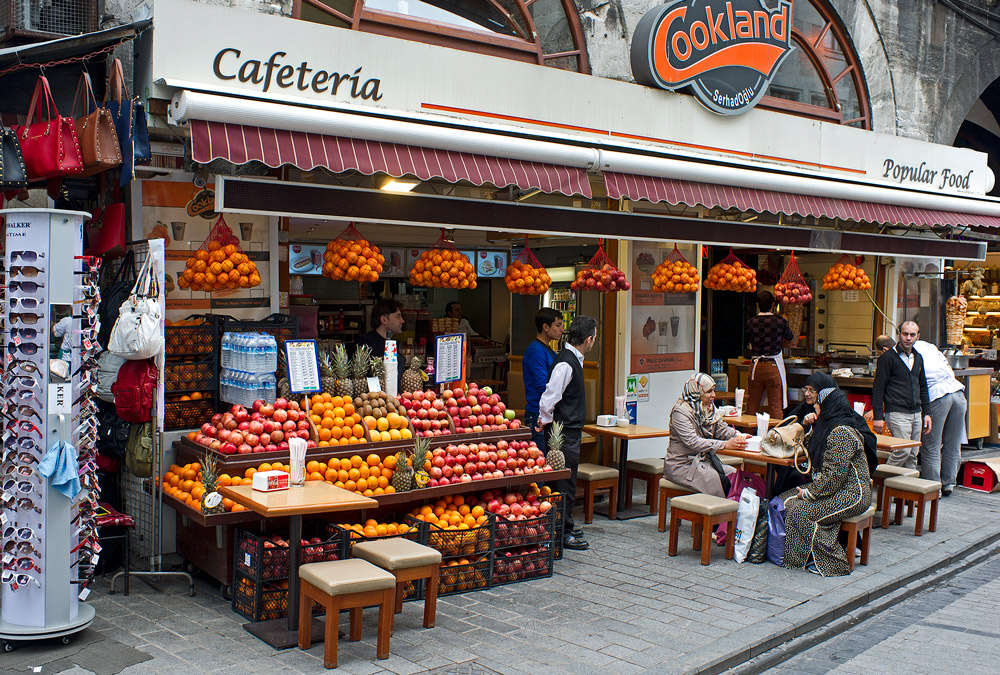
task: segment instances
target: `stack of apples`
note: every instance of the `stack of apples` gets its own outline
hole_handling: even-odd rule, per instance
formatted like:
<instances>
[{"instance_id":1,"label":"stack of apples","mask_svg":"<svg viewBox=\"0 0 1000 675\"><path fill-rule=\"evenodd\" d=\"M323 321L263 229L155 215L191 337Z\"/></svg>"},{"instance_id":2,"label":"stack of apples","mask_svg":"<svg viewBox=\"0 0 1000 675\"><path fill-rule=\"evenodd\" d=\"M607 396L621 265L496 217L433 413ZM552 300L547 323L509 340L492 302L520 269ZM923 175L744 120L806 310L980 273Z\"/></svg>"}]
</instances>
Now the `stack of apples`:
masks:
<instances>
[{"instance_id":1,"label":"stack of apples","mask_svg":"<svg viewBox=\"0 0 1000 675\"><path fill-rule=\"evenodd\" d=\"M550 513L553 507L550 501L540 499L536 491L529 491L526 495L519 492L496 493L487 490L479 496L487 505L487 510L497 516L498 520L495 529L495 548L544 543L552 540L553 525Z\"/></svg>"},{"instance_id":2,"label":"stack of apples","mask_svg":"<svg viewBox=\"0 0 1000 675\"><path fill-rule=\"evenodd\" d=\"M625 273L609 263L605 263L601 268L595 269L589 267L578 272L576 278L571 284L571 289L575 291L592 291L605 292L628 291L631 283L626 279Z\"/></svg>"},{"instance_id":3,"label":"stack of apples","mask_svg":"<svg viewBox=\"0 0 1000 675\"><path fill-rule=\"evenodd\" d=\"M530 546L496 552L493 569L493 584L500 584L546 576L551 572L551 558L549 548L544 546Z\"/></svg>"},{"instance_id":4,"label":"stack of apples","mask_svg":"<svg viewBox=\"0 0 1000 675\"><path fill-rule=\"evenodd\" d=\"M806 304L812 300L812 296L810 288L806 285L796 281L784 283L778 283L775 287L775 298L779 303L794 304Z\"/></svg>"},{"instance_id":5,"label":"stack of apples","mask_svg":"<svg viewBox=\"0 0 1000 675\"><path fill-rule=\"evenodd\" d=\"M298 402L279 397L272 405L262 400L254 401L251 411L241 405L233 405L228 412L215 414L210 422L203 424L199 432L193 432L195 442L227 455L288 451L288 439L295 437L305 439L309 448L316 447L316 443L310 439L309 423L304 412L300 410Z\"/></svg>"},{"instance_id":6,"label":"stack of apples","mask_svg":"<svg viewBox=\"0 0 1000 675\"><path fill-rule=\"evenodd\" d=\"M507 408L499 396L489 387L479 388L476 383L470 383L467 390L456 388L442 392L442 397L445 401L447 413L451 418L457 433L473 433L520 428L522 422L516 419L515 412Z\"/></svg>"},{"instance_id":7,"label":"stack of apples","mask_svg":"<svg viewBox=\"0 0 1000 675\"><path fill-rule=\"evenodd\" d=\"M452 433L449 423L448 414L445 408L445 400L432 391L417 391L400 393L399 400L411 421L416 436L438 436L447 435Z\"/></svg>"},{"instance_id":8,"label":"stack of apples","mask_svg":"<svg viewBox=\"0 0 1000 675\"><path fill-rule=\"evenodd\" d=\"M462 443L432 448L430 459L423 466L430 477L428 487L498 478L531 474L552 471L539 448L532 441L512 441L500 440L495 443Z\"/></svg>"}]
</instances>

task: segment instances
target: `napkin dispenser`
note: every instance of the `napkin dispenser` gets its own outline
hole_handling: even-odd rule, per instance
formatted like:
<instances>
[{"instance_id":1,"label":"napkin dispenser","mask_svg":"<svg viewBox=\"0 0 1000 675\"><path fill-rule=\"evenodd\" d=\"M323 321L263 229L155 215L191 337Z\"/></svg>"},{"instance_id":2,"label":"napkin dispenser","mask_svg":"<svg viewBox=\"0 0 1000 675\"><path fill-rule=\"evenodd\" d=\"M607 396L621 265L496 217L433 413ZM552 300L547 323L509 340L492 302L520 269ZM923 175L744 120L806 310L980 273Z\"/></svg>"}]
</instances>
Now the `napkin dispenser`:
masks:
<instances>
[{"instance_id":1,"label":"napkin dispenser","mask_svg":"<svg viewBox=\"0 0 1000 675\"><path fill-rule=\"evenodd\" d=\"M252 480L252 490L267 492L290 489L290 474L283 471L265 471L254 473Z\"/></svg>"},{"instance_id":2,"label":"napkin dispenser","mask_svg":"<svg viewBox=\"0 0 1000 675\"><path fill-rule=\"evenodd\" d=\"M617 416L613 415L598 415L596 422L597 426L606 427L612 427L617 425Z\"/></svg>"}]
</instances>

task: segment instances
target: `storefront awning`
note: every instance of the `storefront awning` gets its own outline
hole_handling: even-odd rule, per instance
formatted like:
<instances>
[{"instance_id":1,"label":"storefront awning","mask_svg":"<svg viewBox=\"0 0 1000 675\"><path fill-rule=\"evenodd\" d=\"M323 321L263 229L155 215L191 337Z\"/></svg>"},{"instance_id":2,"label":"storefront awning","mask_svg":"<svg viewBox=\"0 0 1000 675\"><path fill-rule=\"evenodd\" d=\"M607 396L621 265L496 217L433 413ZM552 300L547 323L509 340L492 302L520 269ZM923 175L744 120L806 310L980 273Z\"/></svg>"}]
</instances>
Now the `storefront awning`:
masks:
<instances>
[{"instance_id":1,"label":"storefront awning","mask_svg":"<svg viewBox=\"0 0 1000 675\"><path fill-rule=\"evenodd\" d=\"M1000 227L1000 217L923 209L889 204L831 198L679 180L605 171L604 175L608 197L615 199L626 197L635 200L643 199L653 202L664 202L675 205L681 204L711 208L717 207L762 213L811 216L884 224L927 226L945 225L956 226Z\"/></svg>"},{"instance_id":2,"label":"storefront awning","mask_svg":"<svg viewBox=\"0 0 1000 675\"><path fill-rule=\"evenodd\" d=\"M413 175L423 180L438 177L454 183L463 180L478 185L488 183L500 188L513 185L526 190L538 189L547 193L559 192L569 196L580 194L590 199L592 195L586 169L400 144L295 131L264 128L233 123L191 120L192 158L196 162L205 164L219 158L239 165L254 160L273 167L289 164L306 171L322 167L336 173L353 170L369 175L380 172L396 177Z\"/></svg>"}]
</instances>

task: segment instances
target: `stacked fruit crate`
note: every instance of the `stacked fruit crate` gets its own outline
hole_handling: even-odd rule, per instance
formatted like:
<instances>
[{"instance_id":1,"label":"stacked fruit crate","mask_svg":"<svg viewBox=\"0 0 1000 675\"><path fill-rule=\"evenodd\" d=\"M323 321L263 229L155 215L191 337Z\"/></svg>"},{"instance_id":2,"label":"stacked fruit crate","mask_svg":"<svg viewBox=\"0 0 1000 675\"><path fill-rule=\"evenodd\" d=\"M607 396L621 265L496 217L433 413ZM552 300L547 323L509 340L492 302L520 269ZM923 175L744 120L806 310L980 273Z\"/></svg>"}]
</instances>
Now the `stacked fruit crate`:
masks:
<instances>
[{"instance_id":1,"label":"stacked fruit crate","mask_svg":"<svg viewBox=\"0 0 1000 675\"><path fill-rule=\"evenodd\" d=\"M350 550L359 543L397 538L405 538L420 544L427 544L427 524L419 522L414 523L408 522L405 515L389 513L381 516L379 520L371 519L362 524L352 525L328 522L325 529L328 534L339 532L345 542L345 557L351 557ZM417 600L423 598L424 580L413 582L408 581L404 585L404 601Z\"/></svg>"},{"instance_id":2,"label":"stacked fruit crate","mask_svg":"<svg viewBox=\"0 0 1000 675\"><path fill-rule=\"evenodd\" d=\"M438 594L442 596L489 588L493 556L496 517L479 507L463 508L464 504L458 504L451 517L446 514L436 523L427 523L427 545L441 552L442 559ZM414 523L423 522L410 514L407 521Z\"/></svg>"},{"instance_id":3,"label":"stacked fruit crate","mask_svg":"<svg viewBox=\"0 0 1000 675\"><path fill-rule=\"evenodd\" d=\"M214 317L194 317L165 327L165 355L164 384L165 397L164 426L166 430L197 428L214 414L218 405L218 358L217 354L218 322Z\"/></svg>"}]
</instances>

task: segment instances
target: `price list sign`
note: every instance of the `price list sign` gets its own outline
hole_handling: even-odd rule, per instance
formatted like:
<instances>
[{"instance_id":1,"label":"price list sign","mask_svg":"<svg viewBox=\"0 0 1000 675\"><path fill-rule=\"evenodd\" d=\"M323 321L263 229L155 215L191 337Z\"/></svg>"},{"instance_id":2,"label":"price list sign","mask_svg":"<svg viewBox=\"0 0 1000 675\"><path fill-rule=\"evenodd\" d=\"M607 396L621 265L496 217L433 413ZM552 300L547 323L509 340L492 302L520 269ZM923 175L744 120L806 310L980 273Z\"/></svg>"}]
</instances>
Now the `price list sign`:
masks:
<instances>
[{"instance_id":1,"label":"price list sign","mask_svg":"<svg viewBox=\"0 0 1000 675\"><path fill-rule=\"evenodd\" d=\"M462 380L463 373L464 333L438 336L435 343L435 381L440 384Z\"/></svg>"},{"instance_id":2,"label":"price list sign","mask_svg":"<svg viewBox=\"0 0 1000 675\"><path fill-rule=\"evenodd\" d=\"M321 391L319 366L318 367L317 345L315 340L286 340L284 344L287 358L289 385L291 391L295 393L313 393Z\"/></svg>"}]
</instances>

